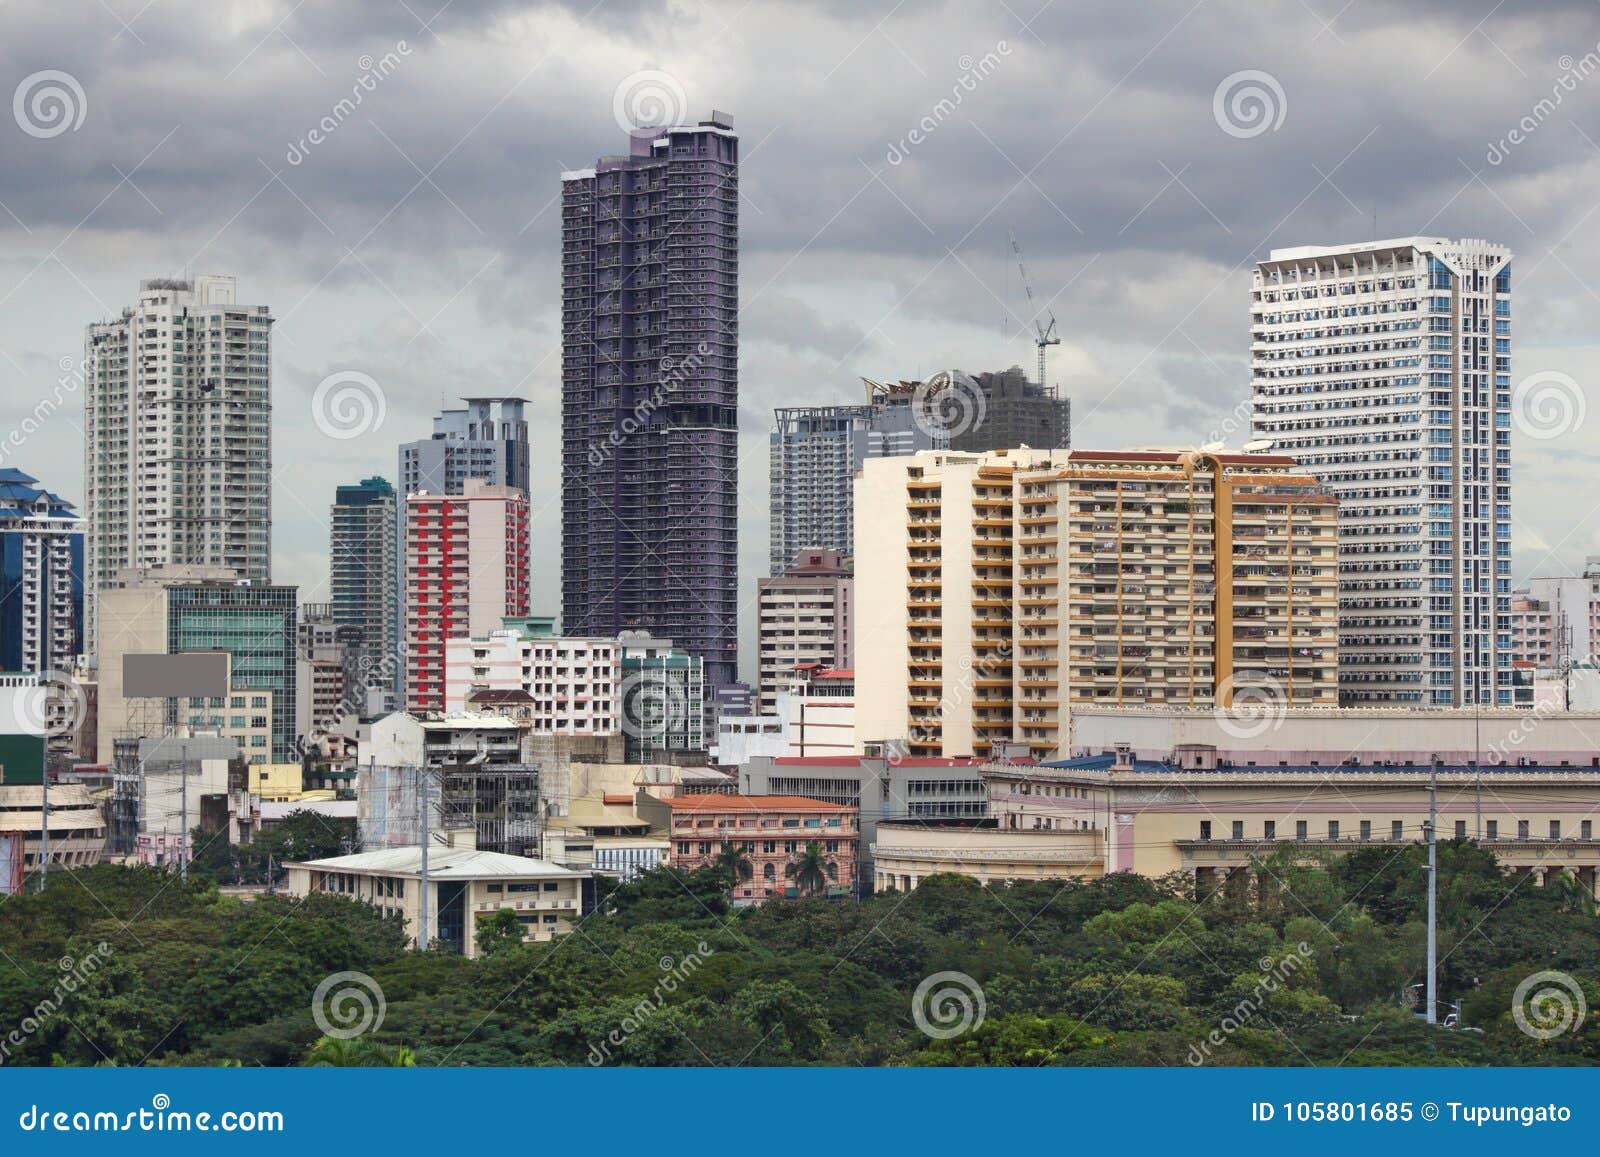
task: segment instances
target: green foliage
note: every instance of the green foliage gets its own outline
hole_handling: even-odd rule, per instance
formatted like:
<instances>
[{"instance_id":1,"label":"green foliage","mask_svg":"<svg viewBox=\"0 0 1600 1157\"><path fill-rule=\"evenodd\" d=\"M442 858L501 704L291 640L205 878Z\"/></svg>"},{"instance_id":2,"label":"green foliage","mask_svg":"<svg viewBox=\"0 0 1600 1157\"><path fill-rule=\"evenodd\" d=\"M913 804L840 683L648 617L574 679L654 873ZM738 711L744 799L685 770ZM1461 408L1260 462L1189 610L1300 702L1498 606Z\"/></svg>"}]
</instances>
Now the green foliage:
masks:
<instances>
[{"instance_id":1,"label":"green foliage","mask_svg":"<svg viewBox=\"0 0 1600 1157\"><path fill-rule=\"evenodd\" d=\"M807 898L732 910L728 891L746 878L737 846L697 873L648 872L614 889L574 935L525 944L514 914L502 912L474 927L477 957L407 951L399 921L343 896L224 898L199 862L188 884L163 871L105 866L52 874L49 890L0 903L0 993L0 1022L26 1028L4 1063L42 1065L1019 1065L1592 1064L1600 1061L1600 1012L1548 1040L1529 1036L1512 1017L1513 993L1535 972L1568 973L1592 1010L1600 1004L1600 923L1581 888L1502 875L1491 857L1467 841L1441 845L1441 999L1461 1005L1462 1028L1427 1027L1413 1014L1423 961L1425 865L1418 848L1372 849L1326 859L1286 845L1259 862L1249 884L1197 898L1188 878L1029 882L983 886L963 876L932 876L914 891L854 902ZM382 1019L351 1041L328 1036L311 1008L319 984L339 971L364 973L381 995ZM974 993L969 1025L947 1040L924 1031L947 1022L913 1014L913 992L939 972L958 973ZM302 855L333 835L314 817L297 819L227 870ZM827 892L827 856L813 844L793 860L792 884L804 893ZM1560 1009L1548 996L1535 1009L1549 1016Z\"/></svg>"}]
</instances>

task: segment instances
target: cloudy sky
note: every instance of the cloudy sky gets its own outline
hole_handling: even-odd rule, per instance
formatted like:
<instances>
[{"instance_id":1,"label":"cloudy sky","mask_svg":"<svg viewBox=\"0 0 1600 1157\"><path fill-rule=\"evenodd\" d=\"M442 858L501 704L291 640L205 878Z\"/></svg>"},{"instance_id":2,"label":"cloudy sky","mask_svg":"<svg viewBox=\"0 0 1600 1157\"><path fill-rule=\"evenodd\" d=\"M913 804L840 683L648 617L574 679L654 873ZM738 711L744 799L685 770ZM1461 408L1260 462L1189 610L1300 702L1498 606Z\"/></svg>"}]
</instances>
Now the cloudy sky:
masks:
<instances>
[{"instance_id":1,"label":"cloudy sky","mask_svg":"<svg viewBox=\"0 0 1600 1157\"><path fill-rule=\"evenodd\" d=\"M856 400L860 380L1033 364L1029 308L1007 242L1016 234L1037 296L1060 320L1050 375L1073 400L1075 446L1205 442L1231 430L1248 392L1249 267L1272 247L1424 234L1492 238L1515 250L1514 378L1566 374L1583 400L1600 364L1600 9L1591 3L1308 1L1293 3L876 2L403 0L0 0L0 96L13 92L12 117L0 116L0 435L17 430L81 350L83 326L131 303L142 277L233 273L243 301L275 311L275 578L326 598L327 509L338 482L394 472L396 443L428 432L431 413L465 393L522 393L534 400L535 610L558 610L559 173L624 149L627 118L665 106L691 120L721 108L742 135L742 570L747 594L767 560L766 435L773 405ZM1571 571L1600 548L1600 398L1593 414L1569 412L1559 436L1514 441L1515 577ZM73 396L6 458L76 501L82 494L81 400ZM383 392L382 425L358 439L329 438L313 418L316 385L338 373L367 374Z\"/></svg>"}]
</instances>

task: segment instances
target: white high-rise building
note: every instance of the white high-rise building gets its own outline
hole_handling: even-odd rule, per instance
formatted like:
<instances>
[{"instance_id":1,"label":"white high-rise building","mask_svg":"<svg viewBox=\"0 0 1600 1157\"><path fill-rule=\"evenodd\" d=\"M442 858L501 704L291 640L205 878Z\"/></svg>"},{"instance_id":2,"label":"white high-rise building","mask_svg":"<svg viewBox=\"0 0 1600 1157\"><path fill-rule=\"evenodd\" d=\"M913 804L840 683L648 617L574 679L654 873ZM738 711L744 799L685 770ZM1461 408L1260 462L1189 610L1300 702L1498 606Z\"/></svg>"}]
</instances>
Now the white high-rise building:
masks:
<instances>
[{"instance_id":1,"label":"white high-rise building","mask_svg":"<svg viewBox=\"0 0 1600 1157\"><path fill-rule=\"evenodd\" d=\"M1340 699L1344 704L1511 705L1513 684L1510 660L1510 251L1487 241L1415 237L1351 245L1278 249L1256 267L1252 292L1253 429L1275 452L1289 454L1339 496Z\"/></svg>"},{"instance_id":2,"label":"white high-rise building","mask_svg":"<svg viewBox=\"0 0 1600 1157\"><path fill-rule=\"evenodd\" d=\"M271 410L270 315L268 307L237 305L234 277L206 276L185 280L142 281L137 305L124 309L119 319L87 326L83 367L85 394L85 640L93 648L97 635L96 595L126 569L187 565L223 567L244 578L267 581L270 569Z\"/></svg>"}]
</instances>

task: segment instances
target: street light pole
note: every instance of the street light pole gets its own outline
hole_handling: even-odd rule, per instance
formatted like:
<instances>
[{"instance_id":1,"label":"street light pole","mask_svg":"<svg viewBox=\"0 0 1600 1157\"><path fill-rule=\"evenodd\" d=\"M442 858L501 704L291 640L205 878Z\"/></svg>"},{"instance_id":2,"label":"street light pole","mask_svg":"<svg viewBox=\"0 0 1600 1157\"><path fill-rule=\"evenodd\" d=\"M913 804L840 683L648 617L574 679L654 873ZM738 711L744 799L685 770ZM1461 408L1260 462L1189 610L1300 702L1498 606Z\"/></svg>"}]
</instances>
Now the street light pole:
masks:
<instances>
[{"instance_id":1,"label":"street light pole","mask_svg":"<svg viewBox=\"0 0 1600 1157\"><path fill-rule=\"evenodd\" d=\"M1436 1007L1437 957L1436 925L1437 881L1437 779L1440 759L1435 755L1430 766L1429 817L1428 832L1427 960L1426 991L1426 1023L1433 1025L1437 1023Z\"/></svg>"}]
</instances>

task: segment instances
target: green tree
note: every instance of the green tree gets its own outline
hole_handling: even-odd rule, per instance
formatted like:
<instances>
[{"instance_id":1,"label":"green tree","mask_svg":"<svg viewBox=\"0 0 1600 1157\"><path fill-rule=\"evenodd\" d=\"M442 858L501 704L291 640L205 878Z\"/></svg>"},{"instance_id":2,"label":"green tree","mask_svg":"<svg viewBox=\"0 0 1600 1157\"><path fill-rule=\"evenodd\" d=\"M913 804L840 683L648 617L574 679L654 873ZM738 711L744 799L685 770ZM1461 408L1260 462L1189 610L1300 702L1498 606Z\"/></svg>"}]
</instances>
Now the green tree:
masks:
<instances>
[{"instance_id":1,"label":"green tree","mask_svg":"<svg viewBox=\"0 0 1600 1157\"><path fill-rule=\"evenodd\" d=\"M810 840L802 852L789 862L785 870L786 876L794 881L798 889L805 895L818 895L825 891L831 878L836 878L837 868L835 859L825 853L818 842Z\"/></svg>"},{"instance_id":2,"label":"green tree","mask_svg":"<svg viewBox=\"0 0 1600 1157\"><path fill-rule=\"evenodd\" d=\"M748 883L754 876L754 867L747 850L743 845L724 841L713 862L713 867L725 876L730 895L742 883Z\"/></svg>"},{"instance_id":3,"label":"green tree","mask_svg":"<svg viewBox=\"0 0 1600 1157\"><path fill-rule=\"evenodd\" d=\"M522 946L524 942L522 925L514 910L502 908L486 919L477 922L475 937L478 952L486 956Z\"/></svg>"}]
</instances>

